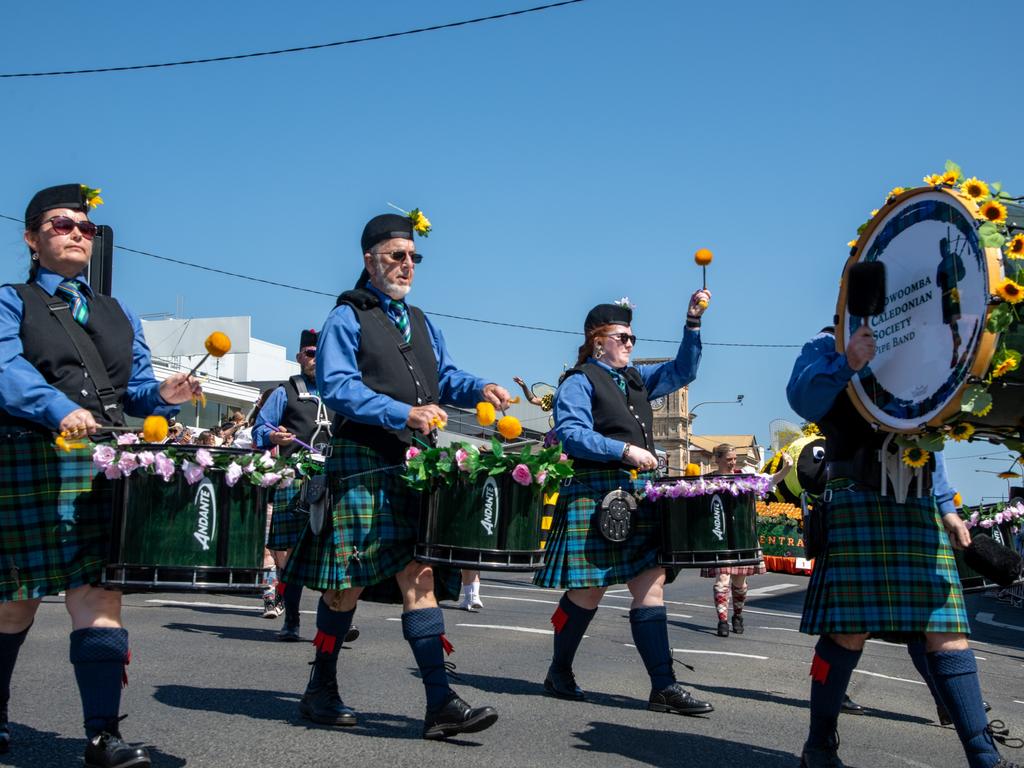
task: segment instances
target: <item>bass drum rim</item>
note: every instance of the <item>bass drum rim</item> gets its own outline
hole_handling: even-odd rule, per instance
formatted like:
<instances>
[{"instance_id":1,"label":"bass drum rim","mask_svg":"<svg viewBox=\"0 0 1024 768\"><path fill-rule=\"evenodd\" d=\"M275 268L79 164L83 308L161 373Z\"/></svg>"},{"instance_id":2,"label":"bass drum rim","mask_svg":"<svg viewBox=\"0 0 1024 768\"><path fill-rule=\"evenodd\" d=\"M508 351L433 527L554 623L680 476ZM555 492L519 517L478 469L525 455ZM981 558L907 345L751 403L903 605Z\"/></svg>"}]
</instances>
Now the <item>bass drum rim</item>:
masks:
<instances>
[{"instance_id":1,"label":"bass drum rim","mask_svg":"<svg viewBox=\"0 0 1024 768\"><path fill-rule=\"evenodd\" d=\"M924 424L911 428L898 428L880 423L862 402L851 379L846 387L846 391L855 408L868 423L885 432L900 434L919 434L929 427L940 427L960 412L962 396L972 378L980 378L987 372L997 347L999 334L988 331L987 322L994 306L990 303L986 310L981 333L970 370L963 383L939 412ZM836 308L837 321L835 331L836 349L839 354L845 354L845 346L842 329L846 326L847 313L846 308L849 269L859 261L864 247L884 219L895 207L912 198L927 193L946 193L970 211L975 203L954 189L926 186L907 190L884 204L870 221L859 237L844 265ZM984 247L989 295L994 294L1003 273L1001 248Z\"/></svg>"}]
</instances>

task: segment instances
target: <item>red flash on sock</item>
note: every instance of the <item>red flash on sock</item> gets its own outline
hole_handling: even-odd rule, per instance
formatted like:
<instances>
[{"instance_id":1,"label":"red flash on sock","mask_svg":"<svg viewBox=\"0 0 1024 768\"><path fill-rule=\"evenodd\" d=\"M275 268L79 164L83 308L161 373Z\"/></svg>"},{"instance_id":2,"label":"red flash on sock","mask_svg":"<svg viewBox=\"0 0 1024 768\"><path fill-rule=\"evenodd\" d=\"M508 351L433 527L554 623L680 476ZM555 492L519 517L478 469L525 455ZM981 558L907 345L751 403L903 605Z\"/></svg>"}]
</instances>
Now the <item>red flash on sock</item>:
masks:
<instances>
[{"instance_id":1,"label":"red flash on sock","mask_svg":"<svg viewBox=\"0 0 1024 768\"><path fill-rule=\"evenodd\" d=\"M124 663L122 675L122 688L126 688L128 685L128 680L127 667L131 661L131 650L129 649L126 656Z\"/></svg>"},{"instance_id":2,"label":"red flash on sock","mask_svg":"<svg viewBox=\"0 0 1024 768\"><path fill-rule=\"evenodd\" d=\"M452 644L448 639L445 634L441 634L440 636L442 647L446 655L449 655L454 652L454 648Z\"/></svg>"},{"instance_id":3,"label":"red flash on sock","mask_svg":"<svg viewBox=\"0 0 1024 768\"><path fill-rule=\"evenodd\" d=\"M275 586L275 591L278 596L283 598L285 591L286 586L284 582L278 580Z\"/></svg>"},{"instance_id":4,"label":"red flash on sock","mask_svg":"<svg viewBox=\"0 0 1024 768\"><path fill-rule=\"evenodd\" d=\"M330 635L318 630L313 641L314 646L321 652L327 654L333 653L335 649L337 639L335 635Z\"/></svg>"},{"instance_id":5,"label":"red flash on sock","mask_svg":"<svg viewBox=\"0 0 1024 768\"><path fill-rule=\"evenodd\" d=\"M568 615L559 604L550 620L554 628L556 634L561 632L568 620Z\"/></svg>"},{"instance_id":6,"label":"red flash on sock","mask_svg":"<svg viewBox=\"0 0 1024 768\"><path fill-rule=\"evenodd\" d=\"M830 664L815 652L810 671L810 675L813 681L825 686L830 669Z\"/></svg>"}]
</instances>

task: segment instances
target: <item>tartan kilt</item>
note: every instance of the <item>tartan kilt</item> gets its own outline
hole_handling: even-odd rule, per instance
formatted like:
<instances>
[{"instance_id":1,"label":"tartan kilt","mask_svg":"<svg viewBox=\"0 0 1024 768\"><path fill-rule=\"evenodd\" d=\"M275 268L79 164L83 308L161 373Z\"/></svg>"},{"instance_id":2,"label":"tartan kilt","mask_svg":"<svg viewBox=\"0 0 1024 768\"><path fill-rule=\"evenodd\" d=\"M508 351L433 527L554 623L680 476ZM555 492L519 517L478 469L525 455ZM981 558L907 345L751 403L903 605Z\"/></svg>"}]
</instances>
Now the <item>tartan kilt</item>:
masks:
<instances>
[{"instance_id":1,"label":"tartan kilt","mask_svg":"<svg viewBox=\"0 0 1024 768\"><path fill-rule=\"evenodd\" d=\"M763 557L756 565L728 566L705 568L700 568L699 575L706 578L716 578L722 574L745 576L762 575L767 573L767 569Z\"/></svg>"},{"instance_id":2,"label":"tartan kilt","mask_svg":"<svg viewBox=\"0 0 1024 768\"><path fill-rule=\"evenodd\" d=\"M645 571L656 567L661 538L660 523L654 505L643 501L639 502L633 518L634 524L630 537L622 542L610 542L601 534L597 521L597 510L603 497L609 492L618 489L629 491L643 487L648 477L642 474L636 481L620 470L596 470L581 473L561 488L550 533L545 547L545 566L534 576L534 583L542 587L568 589L609 586L627 582ZM666 569L668 582L675 578L678 569Z\"/></svg>"},{"instance_id":3,"label":"tartan kilt","mask_svg":"<svg viewBox=\"0 0 1024 768\"><path fill-rule=\"evenodd\" d=\"M953 551L932 497L910 498L903 505L872 492L834 489L827 511L827 550L817 558L807 591L800 630L807 634L846 633L971 633Z\"/></svg>"},{"instance_id":4,"label":"tartan kilt","mask_svg":"<svg viewBox=\"0 0 1024 768\"><path fill-rule=\"evenodd\" d=\"M296 511L302 485L302 480L298 479L292 485L286 488L275 488L271 501L272 505L272 514L270 528L267 541L267 548L274 551L285 551L295 547L309 519L308 515Z\"/></svg>"},{"instance_id":5,"label":"tartan kilt","mask_svg":"<svg viewBox=\"0 0 1024 768\"><path fill-rule=\"evenodd\" d=\"M19 428L0 429L0 602L39 598L99 581L108 558L114 486L92 464L93 444L87 440L85 446L66 453L53 445L49 435Z\"/></svg>"},{"instance_id":6,"label":"tartan kilt","mask_svg":"<svg viewBox=\"0 0 1024 768\"><path fill-rule=\"evenodd\" d=\"M421 495L409 489L400 477L402 466L389 465L376 451L343 439L333 439L326 465L329 487L333 497L330 525L325 521L324 529L318 537L306 526L287 564L282 580L287 583L299 583L316 590L342 590L352 587L373 587L391 579L414 560L414 548L418 538ZM460 570L434 566L435 597L439 600L457 598L461 590ZM366 597L387 602L401 601L400 593L386 585L380 589L370 591Z\"/></svg>"}]
</instances>

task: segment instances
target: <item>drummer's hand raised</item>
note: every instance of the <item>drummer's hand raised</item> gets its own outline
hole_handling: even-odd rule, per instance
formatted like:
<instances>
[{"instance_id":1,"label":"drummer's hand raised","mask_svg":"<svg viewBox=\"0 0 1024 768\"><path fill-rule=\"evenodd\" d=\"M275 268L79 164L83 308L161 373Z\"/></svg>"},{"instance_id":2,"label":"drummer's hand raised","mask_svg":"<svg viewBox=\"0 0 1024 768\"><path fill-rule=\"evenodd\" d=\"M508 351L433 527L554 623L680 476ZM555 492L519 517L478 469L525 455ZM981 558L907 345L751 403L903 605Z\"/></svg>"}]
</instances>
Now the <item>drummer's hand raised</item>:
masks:
<instances>
[{"instance_id":1,"label":"drummer's hand raised","mask_svg":"<svg viewBox=\"0 0 1024 768\"><path fill-rule=\"evenodd\" d=\"M424 435L429 434L440 422L441 426L447 422L447 413L440 406L430 404L426 405L412 407L406 421L407 426L411 429L419 432Z\"/></svg>"},{"instance_id":2,"label":"drummer's hand raised","mask_svg":"<svg viewBox=\"0 0 1024 768\"><path fill-rule=\"evenodd\" d=\"M952 544L955 549L963 549L969 546L971 542L971 535L960 515L954 512L946 514L942 516L942 522L949 533Z\"/></svg>"},{"instance_id":3,"label":"drummer's hand raised","mask_svg":"<svg viewBox=\"0 0 1024 768\"><path fill-rule=\"evenodd\" d=\"M846 348L847 363L852 370L859 371L873 359L876 353L876 344L873 334L867 325L862 325L852 336Z\"/></svg>"},{"instance_id":4,"label":"drummer's hand raised","mask_svg":"<svg viewBox=\"0 0 1024 768\"><path fill-rule=\"evenodd\" d=\"M99 426L90 411L80 408L73 411L63 418L59 425L59 431L62 435L66 433L66 436L74 438L93 434L98 430Z\"/></svg>"},{"instance_id":5,"label":"drummer's hand raised","mask_svg":"<svg viewBox=\"0 0 1024 768\"><path fill-rule=\"evenodd\" d=\"M273 444L279 446L288 445L294 442L295 438L294 434L283 428L279 428L268 433L268 440Z\"/></svg>"},{"instance_id":6,"label":"drummer's hand raised","mask_svg":"<svg viewBox=\"0 0 1024 768\"><path fill-rule=\"evenodd\" d=\"M711 296L711 291L705 288L695 291L692 295L689 302L687 313L690 317L699 318L706 310L710 302Z\"/></svg>"},{"instance_id":7,"label":"drummer's hand raised","mask_svg":"<svg viewBox=\"0 0 1024 768\"><path fill-rule=\"evenodd\" d=\"M159 392L164 401L169 404L179 404L187 402L194 398L199 398L202 394L202 388L199 380L184 373L178 373L169 377L160 384Z\"/></svg>"},{"instance_id":8,"label":"drummer's hand raised","mask_svg":"<svg viewBox=\"0 0 1024 768\"><path fill-rule=\"evenodd\" d=\"M506 389L495 383L489 383L484 386L482 390L482 398L500 410L507 410L511 403L511 395Z\"/></svg>"},{"instance_id":9,"label":"drummer's hand raised","mask_svg":"<svg viewBox=\"0 0 1024 768\"><path fill-rule=\"evenodd\" d=\"M658 460L653 454L645 449L630 445L624 459L627 464L635 467L639 470L644 471L657 469L658 465Z\"/></svg>"}]
</instances>

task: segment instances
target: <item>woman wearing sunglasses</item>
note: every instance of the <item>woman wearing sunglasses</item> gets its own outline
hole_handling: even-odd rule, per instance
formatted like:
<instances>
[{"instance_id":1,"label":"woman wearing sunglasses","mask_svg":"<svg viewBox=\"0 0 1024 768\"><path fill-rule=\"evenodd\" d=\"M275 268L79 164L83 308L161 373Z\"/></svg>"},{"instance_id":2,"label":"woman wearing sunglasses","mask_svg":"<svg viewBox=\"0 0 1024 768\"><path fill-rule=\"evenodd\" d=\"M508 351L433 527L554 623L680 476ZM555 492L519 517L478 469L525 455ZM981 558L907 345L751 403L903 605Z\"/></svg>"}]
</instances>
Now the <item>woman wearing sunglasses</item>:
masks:
<instances>
[{"instance_id":1,"label":"woman wearing sunglasses","mask_svg":"<svg viewBox=\"0 0 1024 768\"><path fill-rule=\"evenodd\" d=\"M584 323L585 341L579 349L576 365L563 376L554 400L555 433L574 462L575 478L561 491L546 551L546 565L534 579L539 586L566 590L551 620L555 629L553 657L543 686L550 695L570 700L584 700L584 693L576 683L572 668L575 653L607 587L625 582L633 598L630 613L631 634L651 679L649 710L689 715L712 712L711 704L698 700L676 682L668 640L663 593L667 570L657 565L659 533L653 510L646 503L635 504L631 491L657 468L652 430L653 412L649 401L683 388L695 378L701 354L700 322L711 293L701 289L691 296L682 341L674 360L655 365L629 366L636 338L631 328L632 309L627 300L593 307Z\"/></svg>"},{"instance_id":2,"label":"woman wearing sunglasses","mask_svg":"<svg viewBox=\"0 0 1024 768\"><path fill-rule=\"evenodd\" d=\"M121 625L121 592L98 587L107 555L112 503L111 484L92 464L92 444L85 438L124 422L123 416L176 415L177 405L201 394L200 384L184 373L156 382L139 321L120 301L93 292L83 274L89 264L96 227L87 217L96 191L75 183L40 190L26 209L24 238L32 258L27 283L0 287L0 485L5 491L0 497L0 753L9 749L8 704L11 678L20 649L43 597L65 592L65 606L71 617L70 654L82 702L86 732L85 765L91 768L150 766L147 750L124 743L118 730L122 679L129 656L127 631ZM72 447L66 454L54 445L54 433L62 433Z\"/></svg>"}]
</instances>

